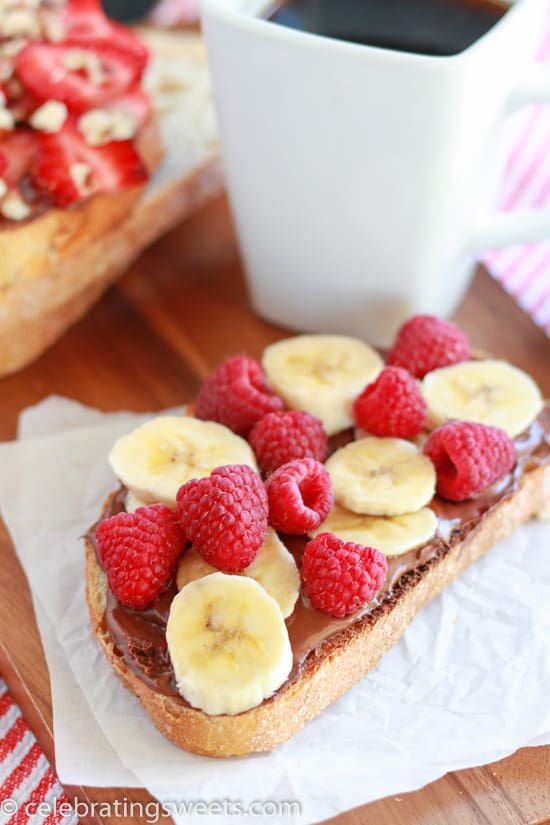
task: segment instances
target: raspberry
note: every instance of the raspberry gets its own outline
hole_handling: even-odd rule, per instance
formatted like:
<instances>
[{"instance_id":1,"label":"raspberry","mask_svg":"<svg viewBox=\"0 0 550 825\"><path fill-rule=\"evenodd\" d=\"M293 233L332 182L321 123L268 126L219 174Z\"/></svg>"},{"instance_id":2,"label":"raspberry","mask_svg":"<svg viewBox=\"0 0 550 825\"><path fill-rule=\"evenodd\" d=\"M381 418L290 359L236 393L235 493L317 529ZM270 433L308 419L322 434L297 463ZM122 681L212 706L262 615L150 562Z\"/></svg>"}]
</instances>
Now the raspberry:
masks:
<instances>
[{"instance_id":1,"label":"raspberry","mask_svg":"<svg viewBox=\"0 0 550 825\"><path fill-rule=\"evenodd\" d=\"M173 511L163 504L155 504L150 506L141 507L132 513L121 512L101 522L96 532L96 541L99 557L106 574L110 588L120 602L130 608L145 609L166 589L174 575L177 563L185 547L185 538Z\"/></svg>"},{"instance_id":2,"label":"raspberry","mask_svg":"<svg viewBox=\"0 0 550 825\"><path fill-rule=\"evenodd\" d=\"M301 572L306 592L315 608L334 616L341 617L354 613L372 599L382 586L387 572L387 560L385 555L376 549L349 542L344 542L330 533L320 533L306 545L302 562Z\"/></svg>"},{"instance_id":3,"label":"raspberry","mask_svg":"<svg viewBox=\"0 0 550 825\"><path fill-rule=\"evenodd\" d=\"M254 561L264 541L267 528L268 502L265 487L258 473L246 465L227 465L216 469L208 477L189 481L179 489L177 495L178 513L183 530L195 548L208 563L225 572L232 573L241 572Z\"/></svg>"},{"instance_id":4,"label":"raspberry","mask_svg":"<svg viewBox=\"0 0 550 825\"><path fill-rule=\"evenodd\" d=\"M425 315L417 315L405 322L398 331L396 338L387 358L387 364L404 367L415 377L421 378L427 373L435 369L468 360L472 354L467 336L456 326L435 316Z\"/></svg>"},{"instance_id":5,"label":"raspberry","mask_svg":"<svg viewBox=\"0 0 550 825\"><path fill-rule=\"evenodd\" d=\"M425 423L427 407L417 382L408 371L400 367L389 366L383 369L375 381L367 386L354 402L353 409L357 424L376 436L385 437L412 438L419 433Z\"/></svg>"},{"instance_id":6,"label":"raspberry","mask_svg":"<svg viewBox=\"0 0 550 825\"><path fill-rule=\"evenodd\" d=\"M301 535L319 527L332 509L334 501L331 478L325 467L313 458L305 458L289 462L276 470L266 481L266 487L269 503L269 523L277 530L285 533Z\"/></svg>"},{"instance_id":7,"label":"raspberry","mask_svg":"<svg viewBox=\"0 0 550 825\"><path fill-rule=\"evenodd\" d=\"M461 501L472 497L508 473L515 464L515 444L505 431L499 428L476 423L452 420L442 425L433 431L424 445L424 452L434 463L437 475L436 491L441 497L453 501Z\"/></svg>"},{"instance_id":8,"label":"raspberry","mask_svg":"<svg viewBox=\"0 0 550 825\"><path fill-rule=\"evenodd\" d=\"M246 436L255 423L267 413L282 410L284 406L282 399L275 395L268 387L260 364L253 358L237 355L222 363L204 382L195 401L195 414L198 419L212 420L225 425L239 435Z\"/></svg>"},{"instance_id":9,"label":"raspberry","mask_svg":"<svg viewBox=\"0 0 550 825\"><path fill-rule=\"evenodd\" d=\"M275 412L269 413L256 423L249 435L249 441L255 453L262 471L267 474L272 472L284 464L294 459L310 457L322 462L326 459L328 452L328 437L320 420L306 412L298 410L284 412Z\"/></svg>"}]
</instances>

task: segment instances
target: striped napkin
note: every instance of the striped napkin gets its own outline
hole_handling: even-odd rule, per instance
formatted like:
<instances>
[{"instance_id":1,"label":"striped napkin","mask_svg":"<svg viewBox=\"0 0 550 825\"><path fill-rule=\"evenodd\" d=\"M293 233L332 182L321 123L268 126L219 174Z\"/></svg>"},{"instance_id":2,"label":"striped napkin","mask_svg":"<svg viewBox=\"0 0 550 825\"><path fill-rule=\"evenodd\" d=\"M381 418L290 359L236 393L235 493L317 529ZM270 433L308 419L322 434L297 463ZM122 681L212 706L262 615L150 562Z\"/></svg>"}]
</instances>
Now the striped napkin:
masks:
<instances>
[{"instance_id":1,"label":"striped napkin","mask_svg":"<svg viewBox=\"0 0 550 825\"><path fill-rule=\"evenodd\" d=\"M73 825L77 825L78 821L62 788L41 749L9 692L4 681L0 677L0 825Z\"/></svg>"},{"instance_id":2,"label":"striped napkin","mask_svg":"<svg viewBox=\"0 0 550 825\"><path fill-rule=\"evenodd\" d=\"M517 209L545 208L550 210L550 105L533 105L525 108L519 122L519 128L508 157L499 207L506 212ZM484 262L491 273L534 320L550 335L550 237L548 241L524 246L515 246L489 252L484 258ZM538 60L550 64L550 2L548 22L537 56Z\"/></svg>"}]
</instances>

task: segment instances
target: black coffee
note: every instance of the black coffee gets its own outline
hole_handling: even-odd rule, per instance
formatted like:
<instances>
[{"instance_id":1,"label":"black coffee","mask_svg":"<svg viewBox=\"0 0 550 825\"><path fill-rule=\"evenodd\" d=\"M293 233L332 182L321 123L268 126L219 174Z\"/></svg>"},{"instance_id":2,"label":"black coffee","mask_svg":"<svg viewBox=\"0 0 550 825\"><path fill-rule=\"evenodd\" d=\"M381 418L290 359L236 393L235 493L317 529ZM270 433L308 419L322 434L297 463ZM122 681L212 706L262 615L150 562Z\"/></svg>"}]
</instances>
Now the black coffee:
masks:
<instances>
[{"instance_id":1,"label":"black coffee","mask_svg":"<svg viewBox=\"0 0 550 825\"><path fill-rule=\"evenodd\" d=\"M346 41L404 51L435 55L450 55L460 53L487 32L503 16L511 4L503 0L287 0L270 5L266 15L271 21L293 28Z\"/></svg>"}]
</instances>

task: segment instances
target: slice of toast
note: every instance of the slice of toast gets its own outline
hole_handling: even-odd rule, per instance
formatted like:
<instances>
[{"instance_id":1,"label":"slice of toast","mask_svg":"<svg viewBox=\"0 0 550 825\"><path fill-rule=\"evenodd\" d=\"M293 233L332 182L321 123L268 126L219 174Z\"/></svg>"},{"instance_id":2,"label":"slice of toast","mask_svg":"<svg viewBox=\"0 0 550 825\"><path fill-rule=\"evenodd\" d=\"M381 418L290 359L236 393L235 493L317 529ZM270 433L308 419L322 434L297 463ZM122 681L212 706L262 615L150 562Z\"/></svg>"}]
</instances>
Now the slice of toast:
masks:
<instances>
[{"instance_id":1,"label":"slice of toast","mask_svg":"<svg viewBox=\"0 0 550 825\"><path fill-rule=\"evenodd\" d=\"M153 57L144 83L152 97L156 113L156 127L147 128L139 143L144 160L155 172L148 186L110 195L99 195L75 208L65 210L53 209L34 219L19 225L4 221L0 226L0 375L11 373L31 362L58 338L71 324L75 323L145 247L188 215L221 189L216 127L205 54L200 36L193 33L160 32L145 29L140 32L151 48Z\"/></svg>"},{"instance_id":2,"label":"slice of toast","mask_svg":"<svg viewBox=\"0 0 550 825\"><path fill-rule=\"evenodd\" d=\"M454 528L448 538L439 540L428 555L419 547L416 566L402 574L375 608L337 630L311 649L291 676L269 700L239 715L210 716L190 706L181 697L156 689L131 662L132 654L117 647L108 627L106 615L109 595L106 577L96 557L92 530L86 540L87 596L92 628L117 676L139 699L158 729L179 747L200 754L222 757L269 750L291 737L310 719L342 695L378 664L383 655L400 639L408 625L423 606L438 594L472 563L542 509L550 499L550 407L547 403L539 419L544 435L537 448L528 454L480 515L465 514L459 519L460 505L453 513ZM105 503L102 518L111 514L118 497L114 493ZM140 650L147 658L151 652Z\"/></svg>"}]
</instances>

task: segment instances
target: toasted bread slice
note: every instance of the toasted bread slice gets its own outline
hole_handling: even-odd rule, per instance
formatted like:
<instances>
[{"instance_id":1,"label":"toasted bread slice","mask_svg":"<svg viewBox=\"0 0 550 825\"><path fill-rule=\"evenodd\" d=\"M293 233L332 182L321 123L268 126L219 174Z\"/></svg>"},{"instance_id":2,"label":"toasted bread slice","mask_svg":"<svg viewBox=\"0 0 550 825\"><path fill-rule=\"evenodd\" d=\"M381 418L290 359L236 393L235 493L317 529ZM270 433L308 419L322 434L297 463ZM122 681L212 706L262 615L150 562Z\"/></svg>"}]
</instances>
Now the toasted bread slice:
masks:
<instances>
[{"instance_id":1,"label":"toasted bread slice","mask_svg":"<svg viewBox=\"0 0 550 825\"><path fill-rule=\"evenodd\" d=\"M400 639L408 625L423 606L437 595L471 564L538 512L550 498L550 446L545 445L539 461L527 462L508 492L495 498L495 503L480 517L467 519L429 560L404 575L377 608L333 634L306 656L297 675L284 684L274 696L257 707L235 716L210 716L190 706L181 698L157 691L129 665L127 657L115 646L106 622L108 591L106 576L97 560L91 537L86 540L87 596L92 628L116 674L126 687L136 695L158 729L179 747L196 753L219 757L271 750L294 735L310 719L342 695L378 664L384 654ZM103 515L109 514L115 494L106 501Z\"/></svg>"},{"instance_id":2,"label":"toasted bread slice","mask_svg":"<svg viewBox=\"0 0 550 825\"><path fill-rule=\"evenodd\" d=\"M146 164L155 171L149 184L113 195L98 195L74 208L65 210L53 209L20 225L5 221L0 224L0 376L15 371L32 361L84 313L142 250L219 190L221 186L216 130L205 55L200 35L190 33L141 32L151 47L153 58L145 81L156 109L156 121L144 129L138 145Z\"/></svg>"}]
</instances>

